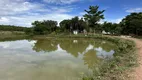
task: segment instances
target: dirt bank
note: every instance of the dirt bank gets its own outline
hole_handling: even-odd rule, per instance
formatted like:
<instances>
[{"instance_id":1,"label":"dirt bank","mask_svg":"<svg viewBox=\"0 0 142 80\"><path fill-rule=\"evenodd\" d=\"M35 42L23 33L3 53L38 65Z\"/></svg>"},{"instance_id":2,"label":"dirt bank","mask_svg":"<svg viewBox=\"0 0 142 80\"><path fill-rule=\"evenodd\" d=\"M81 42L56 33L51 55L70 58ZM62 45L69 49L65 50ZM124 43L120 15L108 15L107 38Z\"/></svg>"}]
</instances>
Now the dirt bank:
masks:
<instances>
[{"instance_id":1,"label":"dirt bank","mask_svg":"<svg viewBox=\"0 0 142 80\"><path fill-rule=\"evenodd\" d=\"M137 49L138 59L138 61L140 65L137 67L136 66L136 70L135 68L133 73L132 73L134 76L134 80L142 80L142 40L138 39L130 38L131 40L135 41Z\"/></svg>"},{"instance_id":2,"label":"dirt bank","mask_svg":"<svg viewBox=\"0 0 142 80\"><path fill-rule=\"evenodd\" d=\"M134 38L128 38L124 37L122 38L133 40L136 44L137 52L138 56L138 60L139 66L135 68L133 72L130 74L132 77L131 79L134 80L142 80L142 40Z\"/></svg>"}]
</instances>

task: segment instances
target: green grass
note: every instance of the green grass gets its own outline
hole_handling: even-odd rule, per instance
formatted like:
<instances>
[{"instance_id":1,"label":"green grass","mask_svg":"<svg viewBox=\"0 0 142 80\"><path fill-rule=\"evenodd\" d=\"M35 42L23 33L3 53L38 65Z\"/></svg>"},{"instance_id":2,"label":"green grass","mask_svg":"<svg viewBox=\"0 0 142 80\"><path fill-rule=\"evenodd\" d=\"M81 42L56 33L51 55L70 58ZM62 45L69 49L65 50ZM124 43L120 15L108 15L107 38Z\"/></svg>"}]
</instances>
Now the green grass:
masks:
<instances>
[{"instance_id":1,"label":"green grass","mask_svg":"<svg viewBox=\"0 0 142 80\"><path fill-rule=\"evenodd\" d=\"M26 34L24 32L16 31L0 31L0 41L10 40L11 41L16 40L20 40L24 39L28 37L28 35L24 35Z\"/></svg>"}]
</instances>

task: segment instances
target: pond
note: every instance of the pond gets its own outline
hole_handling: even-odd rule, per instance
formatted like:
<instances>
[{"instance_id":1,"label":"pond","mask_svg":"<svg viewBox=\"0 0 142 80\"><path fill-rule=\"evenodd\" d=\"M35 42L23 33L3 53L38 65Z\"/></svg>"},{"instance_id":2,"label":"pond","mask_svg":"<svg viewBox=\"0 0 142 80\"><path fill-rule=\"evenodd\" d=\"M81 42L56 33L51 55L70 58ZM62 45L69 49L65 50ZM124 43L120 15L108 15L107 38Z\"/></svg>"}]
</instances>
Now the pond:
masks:
<instances>
[{"instance_id":1,"label":"pond","mask_svg":"<svg viewBox=\"0 0 142 80\"><path fill-rule=\"evenodd\" d=\"M101 40L90 39L80 38L41 38L39 39L33 39L28 40L24 39L25 40L6 41L0 42L0 80L80 80L82 76L86 75L88 76L92 76L93 74L93 69L97 64L101 62L102 59L111 58L113 58L113 54L115 53L114 49L116 45L109 42Z\"/></svg>"}]
</instances>

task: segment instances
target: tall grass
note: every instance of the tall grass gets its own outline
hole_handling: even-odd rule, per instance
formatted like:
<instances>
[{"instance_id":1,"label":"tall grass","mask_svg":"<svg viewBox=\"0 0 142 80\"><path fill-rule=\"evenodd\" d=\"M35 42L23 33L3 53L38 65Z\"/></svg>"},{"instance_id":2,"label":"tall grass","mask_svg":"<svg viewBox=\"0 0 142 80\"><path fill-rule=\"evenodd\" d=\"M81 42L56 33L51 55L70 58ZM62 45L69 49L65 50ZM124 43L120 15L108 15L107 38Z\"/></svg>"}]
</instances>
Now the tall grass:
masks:
<instances>
[{"instance_id":1,"label":"tall grass","mask_svg":"<svg viewBox=\"0 0 142 80\"><path fill-rule=\"evenodd\" d=\"M15 40L19 40L24 39L28 37L29 36L24 34L26 33L19 31L0 31L0 41L4 41L8 40L12 41Z\"/></svg>"}]
</instances>

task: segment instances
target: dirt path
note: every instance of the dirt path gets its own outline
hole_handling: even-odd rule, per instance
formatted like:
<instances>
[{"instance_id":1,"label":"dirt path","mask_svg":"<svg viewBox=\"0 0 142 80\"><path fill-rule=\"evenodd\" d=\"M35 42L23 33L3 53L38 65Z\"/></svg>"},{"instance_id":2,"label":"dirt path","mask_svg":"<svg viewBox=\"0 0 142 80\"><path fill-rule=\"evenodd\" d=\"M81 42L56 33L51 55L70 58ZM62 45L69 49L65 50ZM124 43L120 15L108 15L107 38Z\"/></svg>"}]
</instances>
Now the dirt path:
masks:
<instances>
[{"instance_id":1,"label":"dirt path","mask_svg":"<svg viewBox=\"0 0 142 80\"><path fill-rule=\"evenodd\" d=\"M138 56L138 61L140 65L134 69L134 72L130 74L133 76L132 80L142 80L142 40L133 38L126 38L132 40L136 43L137 52Z\"/></svg>"},{"instance_id":2,"label":"dirt path","mask_svg":"<svg viewBox=\"0 0 142 80\"><path fill-rule=\"evenodd\" d=\"M140 65L136 68L134 74L133 72L134 78L134 80L142 80L142 40L131 38L130 39L134 41L135 41L137 49L138 57L139 57L138 60Z\"/></svg>"}]
</instances>

